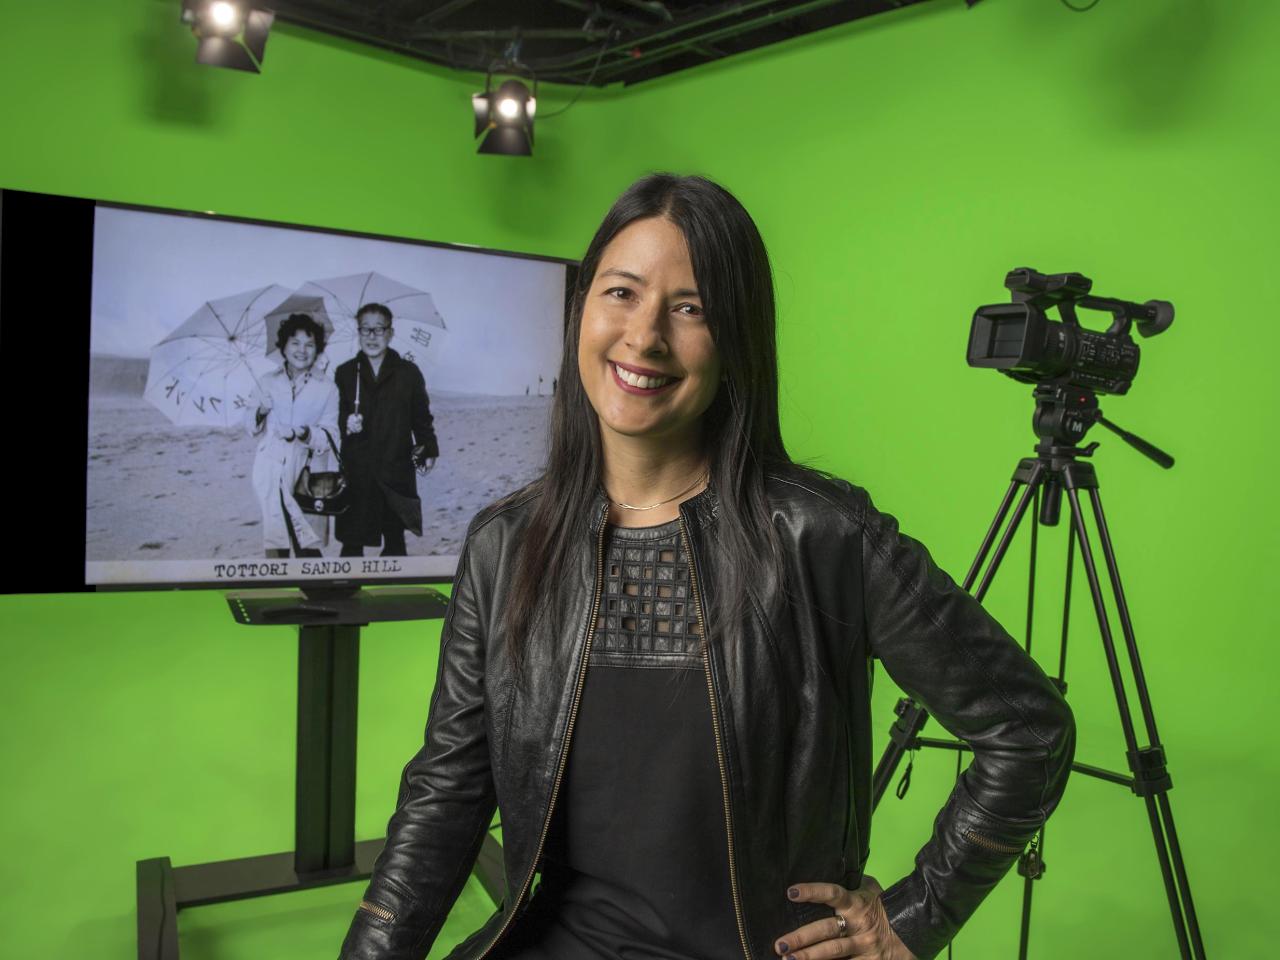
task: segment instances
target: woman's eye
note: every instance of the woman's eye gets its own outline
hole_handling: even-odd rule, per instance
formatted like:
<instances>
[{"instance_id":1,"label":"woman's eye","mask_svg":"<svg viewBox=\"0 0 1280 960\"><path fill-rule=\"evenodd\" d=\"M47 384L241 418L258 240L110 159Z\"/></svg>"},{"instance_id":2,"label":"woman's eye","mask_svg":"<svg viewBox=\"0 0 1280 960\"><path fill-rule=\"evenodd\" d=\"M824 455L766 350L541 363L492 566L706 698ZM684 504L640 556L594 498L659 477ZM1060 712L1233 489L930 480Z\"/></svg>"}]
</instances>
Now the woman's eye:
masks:
<instances>
[{"instance_id":1,"label":"woman's eye","mask_svg":"<svg viewBox=\"0 0 1280 960\"><path fill-rule=\"evenodd\" d=\"M618 288L611 288L606 291L606 295L612 296L616 294L615 299L626 299L630 297L632 292L627 288L616 287Z\"/></svg>"},{"instance_id":2,"label":"woman's eye","mask_svg":"<svg viewBox=\"0 0 1280 960\"><path fill-rule=\"evenodd\" d=\"M695 317L701 317L703 314L702 308L694 304L685 303L678 305L677 310L684 312L686 316ZM691 308L687 311L683 308Z\"/></svg>"}]
</instances>

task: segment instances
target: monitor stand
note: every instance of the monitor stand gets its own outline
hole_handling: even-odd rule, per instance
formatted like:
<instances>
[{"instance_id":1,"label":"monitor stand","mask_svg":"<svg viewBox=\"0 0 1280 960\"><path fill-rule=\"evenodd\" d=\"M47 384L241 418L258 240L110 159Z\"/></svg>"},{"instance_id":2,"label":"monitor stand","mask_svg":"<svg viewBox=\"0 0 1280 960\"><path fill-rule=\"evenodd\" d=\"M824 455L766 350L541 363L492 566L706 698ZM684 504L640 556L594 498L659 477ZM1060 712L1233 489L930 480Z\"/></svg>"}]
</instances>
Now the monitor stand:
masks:
<instances>
[{"instance_id":1,"label":"monitor stand","mask_svg":"<svg viewBox=\"0 0 1280 960\"><path fill-rule=\"evenodd\" d=\"M349 625L443 617L448 597L431 587L421 586L376 587L354 583L302 586L301 591L290 589L258 589L230 592L226 595L235 621L245 625L294 625L298 626Z\"/></svg>"},{"instance_id":2,"label":"monitor stand","mask_svg":"<svg viewBox=\"0 0 1280 960\"><path fill-rule=\"evenodd\" d=\"M234 619L244 625L298 626L297 754L294 851L174 867L167 856L137 861L137 923L139 960L178 960L177 911L184 908L367 879L384 838L355 842L355 776L359 643L360 628L368 623L443 618L449 599L429 586L368 587L329 584L304 590L244 590L225 594ZM492 834L487 834L474 870L495 904L504 896L502 850Z\"/></svg>"}]
</instances>

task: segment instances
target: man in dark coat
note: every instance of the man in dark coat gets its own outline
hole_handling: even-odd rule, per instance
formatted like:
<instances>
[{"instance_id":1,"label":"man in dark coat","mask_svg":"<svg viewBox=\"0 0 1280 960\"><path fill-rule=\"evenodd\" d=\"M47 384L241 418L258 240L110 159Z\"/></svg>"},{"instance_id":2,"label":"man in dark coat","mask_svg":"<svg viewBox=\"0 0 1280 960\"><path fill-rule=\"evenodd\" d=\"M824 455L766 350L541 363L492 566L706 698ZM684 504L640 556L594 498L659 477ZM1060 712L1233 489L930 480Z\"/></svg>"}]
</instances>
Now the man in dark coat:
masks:
<instances>
[{"instance_id":1,"label":"man in dark coat","mask_svg":"<svg viewBox=\"0 0 1280 960\"><path fill-rule=\"evenodd\" d=\"M382 304L370 303L360 306L356 319L360 348L355 357L337 366L334 377L339 393L339 421L343 469L351 488L351 506L336 518L336 538L342 543L341 556L362 556L364 547L382 545L382 556L406 556L405 528L421 535L422 513L414 473L424 474L433 467L439 452L422 371L388 347L393 335L391 310Z\"/></svg>"}]
</instances>

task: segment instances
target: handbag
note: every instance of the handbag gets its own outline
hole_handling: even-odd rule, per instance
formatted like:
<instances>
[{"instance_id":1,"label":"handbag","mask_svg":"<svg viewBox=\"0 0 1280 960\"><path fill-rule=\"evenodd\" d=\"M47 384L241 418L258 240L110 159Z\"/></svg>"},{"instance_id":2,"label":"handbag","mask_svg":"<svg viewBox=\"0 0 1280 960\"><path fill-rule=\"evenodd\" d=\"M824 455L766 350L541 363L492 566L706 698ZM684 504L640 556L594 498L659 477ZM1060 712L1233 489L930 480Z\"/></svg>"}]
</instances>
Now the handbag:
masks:
<instances>
[{"instance_id":1,"label":"handbag","mask_svg":"<svg viewBox=\"0 0 1280 960\"><path fill-rule=\"evenodd\" d=\"M338 470L313 472L310 468L313 451L309 449L307 459L295 482L293 493L294 498L303 512L316 515L335 516L343 513L349 508L351 495L349 485L342 468L342 461L329 430L324 430L338 466Z\"/></svg>"}]
</instances>

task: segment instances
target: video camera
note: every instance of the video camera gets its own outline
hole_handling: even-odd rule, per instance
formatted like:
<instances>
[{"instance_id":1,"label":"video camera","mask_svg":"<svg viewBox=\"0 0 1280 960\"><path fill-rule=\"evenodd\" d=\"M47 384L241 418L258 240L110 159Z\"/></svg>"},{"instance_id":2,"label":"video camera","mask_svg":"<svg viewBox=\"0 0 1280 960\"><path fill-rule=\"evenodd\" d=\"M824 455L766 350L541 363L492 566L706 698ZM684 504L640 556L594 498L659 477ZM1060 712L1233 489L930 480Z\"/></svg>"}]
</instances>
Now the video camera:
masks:
<instances>
[{"instance_id":1,"label":"video camera","mask_svg":"<svg viewBox=\"0 0 1280 960\"><path fill-rule=\"evenodd\" d=\"M1169 329L1175 314L1169 301L1149 300L1142 304L1090 295L1092 281L1078 272L1046 275L1025 266L1008 272L1004 284L1012 293L1013 303L980 306L975 313L970 332L967 359L970 366L995 368L1020 382L1085 388L1099 394L1126 394L1138 369L1141 352L1129 333L1135 321L1139 335L1150 337ZM1114 321L1104 333L1081 328L1075 308L1080 307L1110 312ZM1045 311L1056 305L1061 321L1050 320Z\"/></svg>"}]
</instances>

